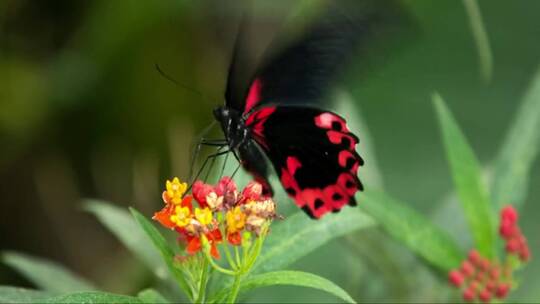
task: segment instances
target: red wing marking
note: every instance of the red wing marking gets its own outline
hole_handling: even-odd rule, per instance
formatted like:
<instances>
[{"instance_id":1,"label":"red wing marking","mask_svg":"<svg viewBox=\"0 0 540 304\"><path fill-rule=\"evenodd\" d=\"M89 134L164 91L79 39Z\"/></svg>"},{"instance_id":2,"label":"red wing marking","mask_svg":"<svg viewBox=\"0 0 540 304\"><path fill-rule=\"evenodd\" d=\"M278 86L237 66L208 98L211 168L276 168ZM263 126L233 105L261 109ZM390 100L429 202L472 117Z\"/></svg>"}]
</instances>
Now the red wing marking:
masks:
<instances>
[{"instance_id":1,"label":"red wing marking","mask_svg":"<svg viewBox=\"0 0 540 304\"><path fill-rule=\"evenodd\" d=\"M264 125L266 121L270 116L276 109L276 107L265 107L250 114L246 121L246 126L250 128L253 136L259 144L261 144L264 148L268 150L268 146L265 139L264 134Z\"/></svg>"},{"instance_id":2,"label":"red wing marking","mask_svg":"<svg viewBox=\"0 0 540 304\"><path fill-rule=\"evenodd\" d=\"M341 132L350 132L346 125L346 123L344 119L335 114L329 112L325 112L315 117L315 124L319 127L325 129L330 129Z\"/></svg>"},{"instance_id":3,"label":"red wing marking","mask_svg":"<svg viewBox=\"0 0 540 304\"><path fill-rule=\"evenodd\" d=\"M339 175L335 184L329 185L321 189L313 188L300 189L294 177L296 170L301 167L301 162L295 157L289 156L286 162L286 168L282 168L281 173L281 182L288 194L294 199L296 204L313 217L318 219L328 212L340 210L344 206L349 203L358 189L357 183L352 174L346 172ZM358 167L358 162L357 162L355 171ZM353 154L349 152L351 156Z\"/></svg>"},{"instance_id":4,"label":"red wing marking","mask_svg":"<svg viewBox=\"0 0 540 304\"><path fill-rule=\"evenodd\" d=\"M352 136L351 135L340 132L339 131L329 130L328 132L327 130L327 135L330 142L337 145L342 144L349 147L347 148L350 150L354 150L356 144L358 143L356 139Z\"/></svg>"},{"instance_id":5,"label":"red wing marking","mask_svg":"<svg viewBox=\"0 0 540 304\"><path fill-rule=\"evenodd\" d=\"M343 150L339 153L338 158L338 164L342 167L349 170L352 174L356 174L359 166L360 162L355 155L351 152L347 150Z\"/></svg>"},{"instance_id":6,"label":"red wing marking","mask_svg":"<svg viewBox=\"0 0 540 304\"><path fill-rule=\"evenodd\" d=\"M244 113L249 113L252 108L260 101L260 96L262 88L262 83L259 79L255 79L250 87L246 100L246 107L244 111Z\"/></svg>"}]
</instances>

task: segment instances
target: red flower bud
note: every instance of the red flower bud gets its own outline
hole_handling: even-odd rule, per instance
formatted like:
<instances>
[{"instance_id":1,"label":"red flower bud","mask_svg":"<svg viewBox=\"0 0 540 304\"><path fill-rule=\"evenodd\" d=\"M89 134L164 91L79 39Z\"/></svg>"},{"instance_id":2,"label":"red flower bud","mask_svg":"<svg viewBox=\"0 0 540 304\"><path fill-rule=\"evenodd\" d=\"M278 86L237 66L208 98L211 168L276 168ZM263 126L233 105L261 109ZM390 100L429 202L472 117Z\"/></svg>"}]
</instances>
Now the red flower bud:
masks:
<instances>
[{"instance_id":1,"label":"red flower bud","mask_svg":"<svg viewBox=\"0 0 540 304\"><path fill-rule=\"evenodd\" d=\"M476 295L475 294L475 290L471 288L467 288L463 293L462 296L464 300L469 302L473 301Z\"/></svg>"},{"instance_id":2,"label":"red flower bud","mask_svg":"<svg viewBox=\"0 0 540 304\"><path fill-rule=\"evenodd\" d=\"M213 187L200 181L196 181L193 185L192 190L193 196L202 208L207 207L207 204L206 199L208 195L209 194L214 191Z\"/></svg>"},{"instance_id":3,"label":"red flower bud","mask_svg":"<svg viewBox=\"0 0 540 304\"><path fill-rule=\"evenodd\" d=\"M490 259L484 258L482 259L481 259L479 263L482 270L487 272L490 268L491 264L489 260Z\"/></svg>"},{"instance_id":4,"label":"red flower bud","mask_svg":"<svg viewBox=\"0 0 540 304\"><path fill-rule=\"evenodd\" d=\"M517 222L518 218L518 214L517 212L512 205L508 205L502 209L501 212L501 220L503 221L507 221L513 225Z\"/></svg>"},{"instance_id":5,"label":"red flower bud","mask_svg":"<svg viewBox=\"0 0 540 304\"><path fill-rule=\"evenodd\" d=\"M475 265L478 265L479 261L480 261L481 257L477 250L474 249L470 251L468 257L469 261Z\"/></svg>"},{"instance_id":6,"label":"red flower bud","mask_svg":"<svg viewBox=\"0 0 540 304\"><path fill-rule=\"evenodd\" d=\"M523 249L519 251L519 257L522 262L525 262L529 260L530 258L530 251L528 247L524 247Z\"/></svg>"},{"instance_id":7,"label":"red flower bud","mask_svg":"<svg viewBox=\"0 0 540 304\"><path fill-rule=\"evenodd\" d=\"M506 221L502 221L499 228L499 233L502 238L505 239L511 238L515 233L515 226Z\"/></svg>"},{"instance_id":8,"label":"red flower bud","mask_svg":"<svg viewBox=\"0 0 540 304\"><path fill-rule=\"evenodd\" d=\"M215 188L215 190L218 196L223 196L228 193L232 193L236 191L237 187L235 183L230 177L226 176L224 176L218 183Z\"/></svg>"},{"instance_id":9,"label":"red flower bud","mask_svg":"<svg viewBox=\"0 0 540 304\"><path fill-rule=\"evenodd\" d=\"M496 280L498 280L500 276L500 268L498 267L496 267L491 269L490 274L491 279Z\"/></svg>"},{"instance_id":10,"label":"red flower bud","mask_svg":"<svg viewBox=\"0 0 540 304\"><path fill-rule=\"evenodd\" d=\"M506 283L500 283L497 287L495 293L496 297L500 299L502 299L506 297L510 289L510 285Z\"/></svg>"},{"instance_id":11,"label":"red flower bud","mask_svg":"<svg viewBox=\"0 0 540 304\"><path fill-rule=\"evenodd\" d=\"M505 248L506 248L507 253L511 254L514 253L518 252L520 245L519 240L515 238L512 238L508 240L508 241Z\"/></svg>"},{"instance_id":12,"label":"red flower bud","mask_svg":"<svg viewBox=\"0 0 540 304\"><path fill-rule=\"evenodd\" d=\"M486 289L490 291L490 292L494 292L497 286L496 282L492 280L489 280L486 284Z\"/></svg>"},{"instance_id":13,"label":"red flower bud","mask_svg":"<svg viewBox=\"0 0 540 304\"><path fill-rule=\"evenodd\" d=\"M465 277L469 277L473 275L475 270L475 269L471 262L467 260L464 260L461 266L461 272Z\"/></svg>"},{"instance_id":14,"label":"red flower bud","mask_svg":"<svg viewBox=\"0 0 540 304\"><path fill-rule=\"evenodd\" d=\"M490 301L491 297L491 295L490 291L486 288L480 292L479 297L481 301L486 303Z\"/></svg>"},{"instance_id":15,"label":"red flower bud","mask_svg":"<svg viewBox=\"0 0 540 304\"><path fill-rule=\"evenodd\" d=\"M464 278L460 272L456 270L452 270L449 274L449 276L448 278L450 283L455 286L458 287L463 283L464 279Z\"/></svg>"},{"instance_id":16,"label":"red flower bud","mask_svg":"<svg viewBox=\"0 0 540 304\"><path fill-rule=\"evenodd\" d=\"M262 185L255 181L251 181L253 182L248 183L242 192L242 195L245 200L259 200L261 196L262 192Z\"/></svg>"}]
</instances>

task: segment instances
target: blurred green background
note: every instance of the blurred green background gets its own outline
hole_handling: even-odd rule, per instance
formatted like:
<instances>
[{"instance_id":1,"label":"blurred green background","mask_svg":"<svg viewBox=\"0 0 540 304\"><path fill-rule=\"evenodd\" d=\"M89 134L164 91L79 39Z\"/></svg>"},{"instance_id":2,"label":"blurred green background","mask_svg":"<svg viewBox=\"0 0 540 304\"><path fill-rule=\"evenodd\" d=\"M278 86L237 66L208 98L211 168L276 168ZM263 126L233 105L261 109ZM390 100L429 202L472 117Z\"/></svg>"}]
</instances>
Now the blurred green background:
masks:
<instances>
[{"instance_id":1,"label":"blurred green background","mask_svg":"<svg viewBox=\"0 0 540 304\"><path fill-rule=\"evenodd\" d=\"M68 1L1 0L0 6L0 249L13 249L58 261L98 283L105 290L121 293L133 292L149 284L150 274L93 217L81 210L80 198L92 197L111 201L123 206L133 206L148 214L161 207L160 194L163 181L174 175L187 178L190 146L195 134L212 121L211 109L222 103L228 63L240 16L247 8L241 1L131 0ZM465 249L469 242L459 221L447 218L442 201L453 188L430 98L433 91L438 90L445 98L483 164L488 166L496 155L514 113L539 65L540 53L540 0L515 1L485 0L479 2L493 54L493 74L490 81L482 77L477 51L463 2L455 0L410 0L401 2L417 25L418 31L404 46L379 42L359 58L344 83L370 134L385 190L406 201L460 239ZM295 264L293 268L311 271L333 280L360 301L381 301L392 299L407 301L443 301L452 290L445 287L445 279L375 228L334 241ZM260 1L254 1L249 9L252 16L249 46L254 58L258 57L288 19L287 29L293 30L307 18L289 18L292 14L318 7L323 1ZM522 287L511 296L514 301L537 301L540 297L540 263L534 256L540 250L539 229L540 166L537 161L532 171L528 200L522 209L522 223L533 253L533 261L522 273ZM249 301L334 301L329 295L306 289L275 287L256 292ZM27 281L0 264L0 284L30 286ZM203 93L205 98L174 85L155 70L156 63L176 80Z\"/></svg>"}]
</instances>

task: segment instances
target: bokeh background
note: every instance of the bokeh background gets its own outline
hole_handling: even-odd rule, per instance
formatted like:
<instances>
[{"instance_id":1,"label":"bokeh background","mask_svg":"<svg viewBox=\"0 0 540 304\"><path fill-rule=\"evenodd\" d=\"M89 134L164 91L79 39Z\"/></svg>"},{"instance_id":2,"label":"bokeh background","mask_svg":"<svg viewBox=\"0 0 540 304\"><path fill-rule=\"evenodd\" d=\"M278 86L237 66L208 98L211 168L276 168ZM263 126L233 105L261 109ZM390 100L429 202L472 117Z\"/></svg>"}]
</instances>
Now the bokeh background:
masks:
<instances>
[{"instance_id":1,"label":"bokeh background","mask_svg":"<svg viewBox=\"0 0 540 304\"><path fill-rule=\"evenodd\" d=\"M292 31L311 20L310 10L319 8L323 1L254 1L249 7L239 1L135 0L53 1L1 0L0 13L0 248L21 251L55 260L92 280L108 292L133 293L151 283L151 275L96 219L82 210L80 199L90 197L110 201L120 206L133 206L147 214L159 208L163 181L172 176L188 177L190 145L197 133L212 121L211 109L222 103L227 70L240 15L248 8L251 19L249 46L255 62L277 32ZM469 21L462 0L411 0L399 2L414 22L414 33L391 45L380 39L358 57L343 84L371 139L372 157L381 171L378 177L387 192L406 201L467 244L460 222L445 218L448 209L443 202L453 188L430 96L437 89L445 98L483 164L488 168L499 148L516 109L540 64L540 0L509 1L481 0L479 4L493 53L493 73L490 80L483 76ZM335 240L295 264L291 268L311 271L331 279L360 301L444 301L452 291L440 276L376 228ZM530 243L534 259L522 273L521 287L511 299L530 302L540 300L540 263L534 256L540 249L539 231L540 163L533 166L528 197L522 211L522 224ZM330 296L308 289L277 287L254 292L249 301L334 301ZM7 267L0 264L0 285L32 285ZM154 67L156 63L176 80L204 95L179 87L162 77Z\"/></svg>"}]
</instances>

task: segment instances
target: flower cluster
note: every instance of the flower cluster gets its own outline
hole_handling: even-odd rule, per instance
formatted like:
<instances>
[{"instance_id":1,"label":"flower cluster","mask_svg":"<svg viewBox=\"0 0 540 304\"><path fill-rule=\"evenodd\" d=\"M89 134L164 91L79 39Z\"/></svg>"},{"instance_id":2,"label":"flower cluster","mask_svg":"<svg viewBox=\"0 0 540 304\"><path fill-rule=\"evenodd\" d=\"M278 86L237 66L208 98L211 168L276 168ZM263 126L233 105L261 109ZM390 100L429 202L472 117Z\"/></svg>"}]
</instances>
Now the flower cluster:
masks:
<instances>
[{"instance_id":1,"label":"flower cluster","mask_svg":"<svg viewBox=\"0 0 540 304\"><path fill-rule=\"evenodd\" d=\"M191 254L198 253L206 242L210 245L210 253L215 259L220 257L217 245L223 242L223 234L231 245L241 245L243 238L248 238L252 233L258 236L263 225L275 217L275 204L271 198L262 195L262 186L256 182L250 182L241 192L237 191L237 186L233 180L228 177L224 177L214 186L198 181L193 184L192 195L185 195L188 188L186 183L181 183L179 179L175 177L172 181L167 181L165 190L161 196L165 204L162 210L154 214L153 219L159 222L165 227L175 230L179 233L179 238L186 246L186 253ZM197 206L193 206L192 200L197 202Z\"/></svg>"},{"instance_id":2,"label":"flower cluster","mask_svg":"<svg viewBox=\"0 0 540 304\"><path fill-rule=\"evenodd\" d=\"M515 261L511 258L517 256L521 262L527 262L530 258L530 252L525 238L517 225L518 213L512 206L507 206L501 210L501 220L499 230L499 234L506 242L506 247L507 257L503 265L497 261L492 261L485 257L481 256L479 252L473 249L469 253L468 258L464 261L458 269L451 270L448 277L450 284L462 290L462 296L465 301L471 302L477 300L484 302L490 302L492 298L505 299L512 287L512 274L515 269Z\"/></svg>"},{"instance_id":3,"label":"flower cluster","mask_svg":"<svg viewBox=\"0 0 540 304\"><path fill-rule=\"evenodd\" d=\"M503 208L501 212L501 223L499 229L499 233L501 237L505 240L505 248L507 253L511 255L517 255L522 262L527 262L530 258L530 250L528 246L527 241L517 224L518 214L516 210L512 206L508 206Z\"/></svg>"}]
</instances>

